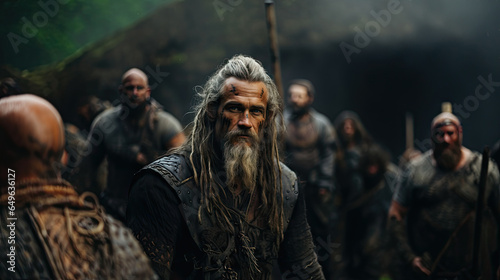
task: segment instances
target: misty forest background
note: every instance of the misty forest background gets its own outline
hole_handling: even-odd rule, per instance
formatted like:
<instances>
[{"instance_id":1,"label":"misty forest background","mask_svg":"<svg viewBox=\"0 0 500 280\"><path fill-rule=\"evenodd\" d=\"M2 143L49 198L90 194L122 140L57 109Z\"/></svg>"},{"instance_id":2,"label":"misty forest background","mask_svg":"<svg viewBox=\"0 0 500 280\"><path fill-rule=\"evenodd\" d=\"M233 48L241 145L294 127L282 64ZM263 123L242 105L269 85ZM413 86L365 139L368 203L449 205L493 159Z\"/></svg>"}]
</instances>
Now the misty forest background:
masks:
<instances>
[{"instance_id":1,"label":"misty forest background","mask_svg":"<svg viewBox=\"0 0 500 280\"><path fill-rule=\"evenodd\" d=\"M414 145L421 150L429 148L429 126L433 117L440 112L442 101L451 102L464 127L464 145L477 151L500 140L500 43L500 1L443 0L439 1L383 0L281 0L275 4L283 84L295 78L306 78L312 81L317 91L314 107L334 121L340 112L347 109L357 112L370 133L391 152L395 162L405 148L405 115L410 112L414 118ZM0 77L14 77L24 90L45 97L57 107L66 121L78 124L75 108L78 98L91 94L110 101L117 100L117 89L121 75L129 68L138 66L148 74L153 88L152 95L186 126L192 119L191 108L196 85L202 85L219 64L236 54L247 54L261 61L268 72L272 74L264 1L246 0L188 0L182 1L162 0L43 0L37 1L5 0L0 3Z\"/></svg>"}]
</instances>

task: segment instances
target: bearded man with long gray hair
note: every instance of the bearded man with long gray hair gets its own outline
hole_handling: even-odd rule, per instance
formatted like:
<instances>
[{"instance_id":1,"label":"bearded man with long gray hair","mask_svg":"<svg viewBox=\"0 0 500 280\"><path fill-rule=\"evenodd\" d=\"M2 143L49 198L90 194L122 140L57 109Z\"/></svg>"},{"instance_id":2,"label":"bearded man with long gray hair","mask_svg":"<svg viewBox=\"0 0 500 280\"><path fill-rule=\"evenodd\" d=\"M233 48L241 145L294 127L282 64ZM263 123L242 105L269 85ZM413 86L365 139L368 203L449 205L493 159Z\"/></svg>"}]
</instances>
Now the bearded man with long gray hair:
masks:
<instances>
[{"instance_id":1,"label":"bearded man with long gray hair","mask_svg":"<svg viewBox=\"0 0 500 280\"><path fill-rule=\"evenodd\" d=\"M279 132L283 130L283 123L278 123L276 119L282 120L282 101L274 83L259 62L247 56L237 55L221 66L198 93L199 101L189 137L185 144L147 166L137 173L131 186L127 214L127 222L151 259L158 274L163 278L216 279L224 278L239 279L270 279L274 260L278 260L283 276L317 279L324 279L314 248L309 227L306 220L304 203L295 174L280 161L278 149Z\"/></svg>"}]
</instances>

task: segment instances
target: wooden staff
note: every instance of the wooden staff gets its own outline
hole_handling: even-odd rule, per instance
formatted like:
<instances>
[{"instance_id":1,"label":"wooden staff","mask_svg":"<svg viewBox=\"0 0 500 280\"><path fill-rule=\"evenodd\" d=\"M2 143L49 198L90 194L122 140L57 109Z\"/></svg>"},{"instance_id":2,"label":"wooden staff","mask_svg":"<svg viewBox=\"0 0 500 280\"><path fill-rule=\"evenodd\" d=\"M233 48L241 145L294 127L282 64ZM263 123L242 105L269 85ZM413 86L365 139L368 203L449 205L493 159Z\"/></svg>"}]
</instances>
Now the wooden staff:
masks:
<instances>
[{"instance_id":1,"label":"wooden staff","mask_svg":"<svg viewBox=\"0 0 500 280\"><path fill-rule=\"evenodd\" d=\"M407 112L406 115L405 119L406 121L406 150L413 149L414 143L413 141L414 137L413 118L412 114L409 112Z\"/></svg>"},{"instance_id":2,"label":"wooden staff","mask_svg":"<svg viewBox=\"0 0 500 280\"><path fill-rule=\"evenodd\" d=\"M270 44L271 60L273 71L274 79L279 93L284 96L282 81L279 55L279 51L277 34L276 23L276 19L274 5L274 0L265 0L266 18L267 25Z\"/></svg>"},{"instance_id":3,"label":"wooden staff","mask_svg":"<svg viewBox=\"0 0 500 280\"><path fill-rule=\"evenodd\" d=\"M482 162L479 181L478 190L478 195L476 203L476 208L474 229L473 250L472 255L473 259L471 272L473 277L481 277L479 258L480 250L480 240L482 232L482 220L484 205L484 200L486 184L487 180L489 159L489 148L490 147L486 146L483 151L482 158Z\"/></svg>"}]
</instances>

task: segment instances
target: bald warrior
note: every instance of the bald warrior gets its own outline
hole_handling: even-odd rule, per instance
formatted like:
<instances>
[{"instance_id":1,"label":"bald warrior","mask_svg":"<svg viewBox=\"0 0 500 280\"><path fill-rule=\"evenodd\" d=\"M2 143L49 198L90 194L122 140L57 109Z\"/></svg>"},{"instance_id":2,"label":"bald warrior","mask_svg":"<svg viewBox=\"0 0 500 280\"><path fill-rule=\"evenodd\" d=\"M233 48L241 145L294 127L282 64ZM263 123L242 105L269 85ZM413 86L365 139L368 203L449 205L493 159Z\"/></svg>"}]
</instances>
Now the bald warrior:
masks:
<instances>
[{"instance_id":1,"label":"bald warrior","mask_svg":"<svg viewBox=\"0 0 500 280\"><path fill-rule=\"evenodd\" d=\"M0 146L2 150L0 160L0 252L0 279L156 279L148 260L137 241L126 227L106 214L97 202L96 197L88 193L79 196L71 185L60 178L60 161L64 146L64 135L61 117L54 107L47 101L34 95L26 94L0 99Z\"/></svg>"},{"instance_id":2,"label":"bald warrior","mask_svg":"<svg viewBox=\"0 0 500 280\"><path fill-rule=\"evenodd\" d=\"M121 105L100 114L93 123L88 140L90 153L87 162L96 170L106 156L108 164L107 185L100 198L105 208L114 216L125 222L125 212L130 182L134 173L170 149L178 146L184 142L185 138L181 124L174 116L162 110L162 106L151 97L151 90L148 84L148 78L144 72L136 68L132 68L124 73L119 90ZM97 177L91 174L92 179Z\"/></svg>"},{"instance_id":3,"label":"bald warrior","mask_svg":"<svg viewBox=\"0 0 500 280\"><path fill-rule=\"evenodd\" d=\"M457 116L446 112L435 117L431 124L431 136L433 148L409 163L408 169L398 184L389 213L392 229L398 241L398 248L402 257L406 262L406 267L401 270L400 279L469 279L472 265L475 206L478 196L478 184L483 156L462 146L463 129ZM499 174L496 164L489 162L485 192L485 206L482 221L482 234L480 238L479 257L481 279L498 279L497 270L499 266L498 253L498 231L500 222L499 193Z\"/></svg>"}]
</instances>

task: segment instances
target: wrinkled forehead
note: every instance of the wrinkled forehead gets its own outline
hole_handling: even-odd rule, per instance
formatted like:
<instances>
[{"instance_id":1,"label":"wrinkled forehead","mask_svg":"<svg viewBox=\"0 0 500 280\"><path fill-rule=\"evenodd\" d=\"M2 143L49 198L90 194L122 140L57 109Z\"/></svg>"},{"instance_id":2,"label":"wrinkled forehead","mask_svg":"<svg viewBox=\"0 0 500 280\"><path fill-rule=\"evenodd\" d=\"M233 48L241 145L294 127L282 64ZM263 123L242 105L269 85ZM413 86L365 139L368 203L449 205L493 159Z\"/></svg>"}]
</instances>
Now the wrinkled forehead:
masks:
<instances>
[{"instance_id":1,"label":"wrinkled forehead","mask_svg":"<svg viewBox=\"0 0 500 280\"><path fill-rule=\"evenodd\" d=\"M237 98L241 97L254 98L258 98L262 102L267 105L268 99L268 91L266 85L262 82L252 82L240 80L233 77L231 77L226 80L224 84L223 89L222 99L225 100L229 98Z\"/></svg>"}]
</instances>

